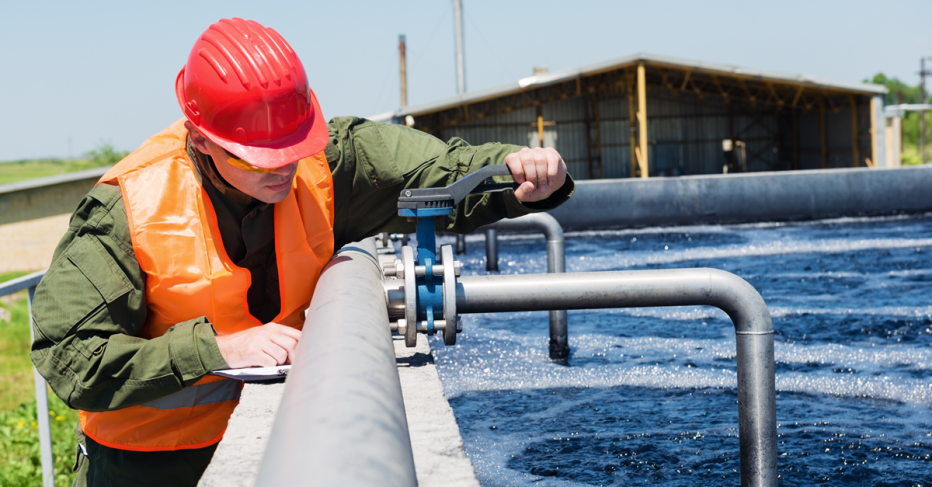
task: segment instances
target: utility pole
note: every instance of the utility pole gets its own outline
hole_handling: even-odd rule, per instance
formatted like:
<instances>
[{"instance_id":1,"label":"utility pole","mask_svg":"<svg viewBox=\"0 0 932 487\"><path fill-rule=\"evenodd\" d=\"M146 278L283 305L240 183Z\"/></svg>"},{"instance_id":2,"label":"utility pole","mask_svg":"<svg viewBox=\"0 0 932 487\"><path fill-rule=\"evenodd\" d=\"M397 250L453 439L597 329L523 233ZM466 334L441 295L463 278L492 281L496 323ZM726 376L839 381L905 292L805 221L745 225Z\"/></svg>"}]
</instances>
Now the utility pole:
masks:
<instances>
[{"instance_id":1,"label":"utility pole","mask_svg":"<svg viewBox=\"0 0 932 487\"><path fill-rule=\"evenodd\" d=\"M407 96L406 73L406 44L405 35L403 33L399 37L399 54L400 76L400 106L403 108L407 106Z\"/></svg>"},{"instance_id":2,"label":"utility pole","mask_svg":"<svg viewBox=\"0 0 932 487\"><path fill-rule=\"evenodd\" d=\"M466 90L465 71L464 36L463 21L462 0L453 0L454 12L454 26L456 53L457 87L457 94L461 96L465 94ZM457 234L456 248L457 254L466 254L465 236ZM487 245L496 239L496 231L488 228L485 233ZM494 271L498 270L497 256L494 265ZM487 268L493 269L491 262L487 262Z\"/></svg>"},{"instance_id":3,"label":"utility pole","mask_svg":"<svg viewBox=\"0 0 932 487\"><path fill-rule=\"evenodd\" d=\"M465 70L463 21L462 0L453 0L454 10L454 23L456 54L457 82L457 95L463 95L466 91Z\"/></svg>"},{"instance_id":4,"label":"utility pole","mask_svg":"<svg viewBox=\"0 0 932 487\"><path fill-rule=\"evenodd\" d=\"M919 142L920 162L924 164L927 162L926 155L926 139L928 130L927 113L925 110L919 110ZM925 63L926 59L932 59L932 57L920 57L920 83L919 87L920 91L920 103L924 105L927 104L927 95L925 85L925 78L930 75L932 72L925 69Z\"/></svg>"}]
</instances>

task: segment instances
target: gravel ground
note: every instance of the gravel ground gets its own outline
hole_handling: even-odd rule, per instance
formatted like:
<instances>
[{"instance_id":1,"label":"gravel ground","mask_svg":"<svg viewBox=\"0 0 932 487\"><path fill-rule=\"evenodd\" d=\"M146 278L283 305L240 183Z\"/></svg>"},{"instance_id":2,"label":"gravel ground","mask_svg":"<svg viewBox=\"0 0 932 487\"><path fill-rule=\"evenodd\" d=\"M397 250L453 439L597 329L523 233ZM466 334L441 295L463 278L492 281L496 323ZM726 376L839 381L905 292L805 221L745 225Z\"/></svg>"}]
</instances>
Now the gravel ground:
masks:
<instances>
[{"instance_id":1,"label":"gravel ground","mask_svg":"<svg viewBox=\"0 0 932 487\"><path fill-rule=\"evenodd\" d=\"M0 272L27 271L34 271L44 269L50 265L53 252L61 237L67 230L71 214L64 214L23 222L0 225Z\"/></svg>"}]
</instances>

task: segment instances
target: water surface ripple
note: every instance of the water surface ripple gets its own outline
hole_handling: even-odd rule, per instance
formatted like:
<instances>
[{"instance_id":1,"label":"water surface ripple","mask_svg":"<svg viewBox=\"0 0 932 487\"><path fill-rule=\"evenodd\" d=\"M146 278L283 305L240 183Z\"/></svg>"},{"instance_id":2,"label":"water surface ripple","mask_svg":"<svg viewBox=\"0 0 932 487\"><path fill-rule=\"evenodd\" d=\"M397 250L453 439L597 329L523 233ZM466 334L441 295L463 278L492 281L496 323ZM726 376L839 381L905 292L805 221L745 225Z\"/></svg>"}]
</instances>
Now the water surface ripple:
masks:
<instances>
[{"instance_id":1,"label":"water surface ripple","mask_svg":"<svg viewBox=\"0 0 932 487\"><path fill-rule=\"evenodd\" d=\"M725 269L747 279L764 297L774 319L780 485L932 486L932 303L928 298L932 289L932 214L918 217L855 218L791 224L713 225L687 227L571 233L566 236L568 272L703 267ZM666 485L687 486L738 485L739 477L734 329L726 314L709 306L569 311L570 366L554 365L547 357L547 312L464 315L464 331L454 347L444 347L441 340L432 339L436 362L481 483L487 486L552 485ZM500 266L502 274L546 272L543 237L513 236L500 238ZM479 236L467 238L469 254L462 256L465 274L485 274L484 242Z\"/></svg>"}]
</instances>

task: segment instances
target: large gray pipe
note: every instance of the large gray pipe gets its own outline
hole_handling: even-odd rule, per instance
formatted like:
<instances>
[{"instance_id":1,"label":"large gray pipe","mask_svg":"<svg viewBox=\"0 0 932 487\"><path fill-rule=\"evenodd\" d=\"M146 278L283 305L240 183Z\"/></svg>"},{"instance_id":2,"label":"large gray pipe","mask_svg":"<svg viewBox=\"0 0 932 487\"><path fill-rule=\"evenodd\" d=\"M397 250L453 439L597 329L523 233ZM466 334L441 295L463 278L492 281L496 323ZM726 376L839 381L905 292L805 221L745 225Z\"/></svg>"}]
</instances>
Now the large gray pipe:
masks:
<instances>
[{"instance_id":1,"label":"large gray pipe","mask_svg":"<svg viewBox=\"0 0 932 487\"><path fill-rule=\"evenodd\" d=\"M905 167L884 169L837 169L749 173L726 175L685 176L673 178L625 179L578 181L575 194L566 203L549 212L568 230L598 228L764 221L806 220L842 216L932 211L932 167Z\"/></svg>"},{"instance_id":2,"label":"large gray pipe","mask_svg":"<svg viewBox=\"0 0 932 487\"><path fill-rule=\"evenodd\" d=\"M574 309L706 305L715 306L725 311L732 320L736 330L741 486L777 486L777 458L773 332L771 316L762 298L752 286L738 276L721 270L697 268L688 269L552 274L463 276L458 281L456 306L459 313L509 312L544 310L553 308Z\"/></svg>"},{"instance_id":3,"label":"large gray pipe","mask_svg":"<svg viewBox=\"0 0 932 487\"><path fill-rule=\"evenodd\" d=\"M488 230L493 230L507 232L530 232L535 231L542 232L546 239L546 245L548 265L548 273L565 273L565 251L564 232L559 222L553 217L546 213L535 213L512 219L505 219L484 227L487 239L486 244L488 250L490 244ZM550 310L549 325L550 336L549 353L552 360L564 361L568 358L570 350L568 343L567 310ZM496 249L495 254L497 259L497 242L493 240L492 244ZM492 260L489 255L486 260Z\"/></svg>"},{"instance_id":4,"label":"large gray pipe","mask_svg":"<svg viewBox=\"0 0 932 487\"><path fill-rule=\"evenodd\" d=\"M331 486L413 486L417 484L401 389L390 331L374 241L370 240L345 246L323 270L310 306L294 364L287 380L281 403L256 482L258 486L326 485Z\"/></svg>"}]
</instances>

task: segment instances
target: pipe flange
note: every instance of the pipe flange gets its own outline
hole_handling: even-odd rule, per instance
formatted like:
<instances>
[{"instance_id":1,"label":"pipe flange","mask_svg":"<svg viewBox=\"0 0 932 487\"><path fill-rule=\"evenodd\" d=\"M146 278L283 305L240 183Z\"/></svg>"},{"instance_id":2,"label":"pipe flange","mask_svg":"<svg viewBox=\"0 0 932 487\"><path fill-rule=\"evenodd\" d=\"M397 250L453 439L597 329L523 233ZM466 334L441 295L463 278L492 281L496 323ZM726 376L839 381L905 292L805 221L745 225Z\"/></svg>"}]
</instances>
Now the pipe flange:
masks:
<instances>
[{"instance_id":1,"label":"pipe flange","mask_svg":"<svg viewBox=\"0 0 932 487\"><path fill-rule=\"evenodd\" d=\"M457 318L456 307L456 283L455 260L453 250L451 245L445 245L441 247L441 256L443 268L443 284L442 289L444 310L443 308L443 315L446 325L443 331L444 341L445 345L454 345L456 341L457 328L456 323Z\"/></svg>"},{"instance_id":2,"label":"pipe flange","mask_svg":"<svg viewBox=\"0 0 932 487\"><path fill-rule=\"evenodd\" d=\"M407 325L405 328L405 343L407 347L412 348L416 346L417 342L417 332L416 328L417 318L417 287L415 271L414 249L410 246L402 246L402 257L404 280L405 320Z\"/></svg>"}]
</instances>

